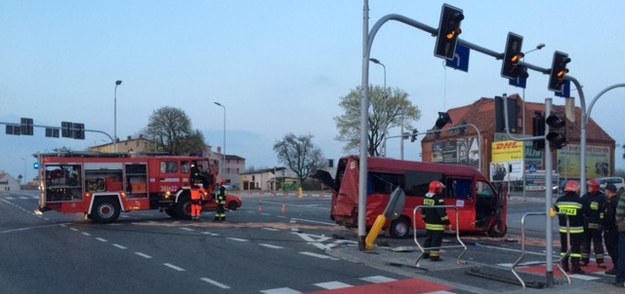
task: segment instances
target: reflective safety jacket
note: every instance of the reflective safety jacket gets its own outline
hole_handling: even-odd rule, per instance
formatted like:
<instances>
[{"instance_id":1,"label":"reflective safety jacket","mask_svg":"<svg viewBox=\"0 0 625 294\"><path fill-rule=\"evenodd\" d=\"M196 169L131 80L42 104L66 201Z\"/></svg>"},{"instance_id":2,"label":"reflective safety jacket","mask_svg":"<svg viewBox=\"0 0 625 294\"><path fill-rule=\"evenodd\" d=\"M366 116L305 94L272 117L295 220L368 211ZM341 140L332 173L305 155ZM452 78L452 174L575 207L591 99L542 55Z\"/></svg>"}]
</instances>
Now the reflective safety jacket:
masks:
<instances>
[{"instance_id":1,"label":"reflective safety jacket","mask_svg":"<svg viewBox=\"0 0 625 294\"><path fill-rule=\"evenodd\" d=\"M201 200L202 198L202 193L204 193L204 190L202 189L198 189L195 188L191 189L191 200Z\"/></svg>"},{"instance_id":2,"label":"reflective safety jacket","mask_svg":"<svg viewBox=\"0 0 625 294\"><path fill-rule=\"evenodd\" d=\"M221 187L220 187L215 200L218 205L225 205L226 203L226 190L223 186Z\"/></svg>"},{"instance_id":3,"label":"reflective safety jacket","mask_svg":"<svg viewBox=\"0 0 625 294\"><path fill-rule=\"evenodd\" d=\"M430 208L427 206L433 206L444 205L444 200L440 194L427 193L425 198L424 198L422 210L422 217L425 223L426 230L440 231L444 231L446 226L449 222L447 212L445 207L434 207Z\"/></svg>"},{"instance_id":4,"label":"reflective safety jacket","mask_svg":"<svg viewBox=\"0 0 625 294\"><path fill-rule=\"evenodd\" d=\"M607 200L607 196L600 192L595 192L593 193L588 193L584 194L581 198L583 206L583 211L585 218L585 224L587 228L594 229L598 229L604 222L604 218L605 204Z\"/></svg>"},{"instance_id":5,"label":"reflective safety jacket","mask_svg":"<svg viewBox=\"0 0 625 294\"><path fill-rule=\"evenodd\" d=\"M559 222L559 233L566 233L567 223L567 217L568 215L569 222L570 234L578 234L584 233L584 217L582 207L583 206L580 197L578 197L576 193L571 192L567 192L566 194L558 198L555 204L555 210L566 215L566 216L558 214Z\"/></svg>"}]
</instances>

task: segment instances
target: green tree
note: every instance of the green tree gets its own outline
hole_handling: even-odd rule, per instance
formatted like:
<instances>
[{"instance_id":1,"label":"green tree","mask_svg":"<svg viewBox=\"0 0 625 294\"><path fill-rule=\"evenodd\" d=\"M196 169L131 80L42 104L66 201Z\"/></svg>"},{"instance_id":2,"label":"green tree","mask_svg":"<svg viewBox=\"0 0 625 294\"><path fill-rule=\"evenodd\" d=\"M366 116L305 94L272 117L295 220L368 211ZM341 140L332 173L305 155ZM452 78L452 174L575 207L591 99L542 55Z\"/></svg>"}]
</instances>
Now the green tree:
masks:
<instances>
[{"instance_id":1,"label":"green tree","mask_svg":"<svg viewBox=\"0 0 625 294\"><path fill-rule=\"evenodd\" d=\"M298 177L300 184L304 182L312 172L323 166L325 160L323 157L321 150L312 143L312 135L295 136L294 134L289 133L281 140L276 142L273 148L277 154L278 160L292 170Z\"/></svg>"},{"instance_id":2,"label":"green tree","mask_svg":"<svg viewBox=\"0 0 625 294\"><path fill-rule=\"evenodd\" d=\"M198 152L205 149L205 142L203 134L198 130L193 131L191 127L191 121L184 111L178 108L170 107L165 106L155 110L150 117L148 125L144 130L147 138L153 141L157 144L160 151L164 151L174 155L185 155Z\"/></svg>"},{"instance_id":3,"label":"green tree","mask_svg":"<svg viewBox=\"0 0 625 294\"><path fill-rule=\"evenodd\" d=\"M370 86L369 92L370 104L368 122L368 136L367 140L368 144L367 148L369 156L381 156L382 146L387 135L387 130L394 127L400 127L403 121L405 131L413 129L411 122L420 120L421 115L421 111L408 100L408 94L399 88L385 88L378 86ZM343 149L346 153L351 153L359 149L360 143L360 121L361 87L357 87L356 89L352 89L348 95L340 98L341 102L339 104L344 110L344 114L334 117L339 133L336 139L345 142Z\"/></svg>"}]
</instances>

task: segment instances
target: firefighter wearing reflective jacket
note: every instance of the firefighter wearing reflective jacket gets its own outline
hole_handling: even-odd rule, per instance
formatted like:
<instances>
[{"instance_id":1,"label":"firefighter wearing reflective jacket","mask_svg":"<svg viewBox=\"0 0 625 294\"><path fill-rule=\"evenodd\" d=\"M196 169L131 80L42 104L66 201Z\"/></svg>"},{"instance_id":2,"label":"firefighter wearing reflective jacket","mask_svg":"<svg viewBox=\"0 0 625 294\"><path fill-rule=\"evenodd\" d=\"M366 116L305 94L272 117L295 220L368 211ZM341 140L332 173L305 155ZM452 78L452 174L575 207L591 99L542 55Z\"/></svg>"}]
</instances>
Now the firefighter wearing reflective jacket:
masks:
<instances>
[{"instance_id":1,"label":"firefighter wearing reflective jacket","mask_svg":"<svg viewBox=\"0 0 625 294\"><path fill-rule=\"evenodd\" d=\"M217 210L215 216L214 221L225 221L226 217L225 213L226 195L226 188L222 185L221 184L216 195L215 199L217 206Z\"/></svg>"},{"instance_id":2,"label":"firefighter wearing reflective jacket","mask_svg":"<svg viewBox=\"0 0 625 294\"><path fill-rule=\"evenodd\" d=\"M559 227L561 247L562 266L565 271L569 272L569 257L567 253L569 246L569 242L567 236L567 217L568 215L570 242L570 258L572 266L572 273L577 274L584 274L584 272L580 267L581 253L580 246L584 237L584 219L582 207L582 202L579 196L580 186L577 181L568 181L565 186L564 190L565 194L556 200L555 207L551 212L551 217L559 216Z\"/></svg>"},{"instance_id":3,"label":"firefighter wearing reflective jacket","mask_svg":"<svg viewBox=\"0 0 625 294\"><path fill-rule=\"evenodd\" d=\"M204 192L201 182L197 181L193 183L193 185L191 189L191 215L192 219L199 219L201 213L202 205L201 206L202 195Z\"/></svg>"},{"instance_id":4,"label":"firefighter wearing reflective jacket","mask_svg":"<svg viewBox=\"0 0 625 294\"><path fill-rule=\"evenodd\" d=\"M592 180L587 181L587 189L588 193L584 194L581 198L583 206L583 213L585 218L584 225L584 239L581 246L582 256L582 266L586 265L590 262L591 247L593 247L597 264L599 268L606 268L604 261L603 232L605 204L607 200L607 196L601 192L600 184L596 180L592 179Z\"/></svg>"},{"instance_id":5,"label":"firefighter wearing reflective jacket","mask_svg":"<svg viewBox=\"0 0 625 294\"><path fill-rule=\"evenodd\" d=\"M441 261L439 250L441 246L443 234L447 225L450 223L448 217L445 207L431 207L444 205L444 200L442 197L442 193L446 185L438 181L432 181L429 185L429 191L423 201L422 213L422 217L425 223L426 233L426 238L424 244L424 251L423 258L428 258L432 261Z\"/></svg>"}]
</instances>

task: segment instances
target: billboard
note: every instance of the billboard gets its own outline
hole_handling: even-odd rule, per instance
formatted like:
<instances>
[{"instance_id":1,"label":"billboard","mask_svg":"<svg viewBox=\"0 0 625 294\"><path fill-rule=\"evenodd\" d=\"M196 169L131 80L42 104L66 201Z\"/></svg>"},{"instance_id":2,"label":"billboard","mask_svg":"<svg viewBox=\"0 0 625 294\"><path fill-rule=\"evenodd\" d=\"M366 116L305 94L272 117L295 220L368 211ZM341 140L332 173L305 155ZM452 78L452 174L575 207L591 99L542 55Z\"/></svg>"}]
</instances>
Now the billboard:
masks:
<instances>
[{"instance_id":1,"label":"billboard","mask_svg":"<svg viewBox=\"0 0 625 294\"><path fill-rule=\"evenodd\" d=\"M477 139L476 137L462 137L464 138L441 141L436 141L432 143L432 162L441 163L457 164L471 166L477 168L479 167L479 158L480 154Z\"/></svg>"},{"instance_id":2,"label":"billboard","mask_svg":"<svg viewBox=\"0 0 625 294\"><path fill-rule=\"evenodd\" d=\"M522 141L499 141L492 143L492 152L490 168L490 178L492 182L503 181L518 181L523 179L523 161L524 145Z\"/></svg>"},{"instance_id":3,"label":"billboard","mask_svg":"<svg viewBox=\"0 0 625 294\"><path fill-rule=\"evenodd\" d=\"M611 160L610 147L606 146L590 146L586 145L586 174L588 179L592 178L610 176L610 172L612 169L610 165ZM580 144L570 144L557 151L557 168L558 172L562 178L579 178L581 173L580 164Z\"/></svg>"}]
</instances>

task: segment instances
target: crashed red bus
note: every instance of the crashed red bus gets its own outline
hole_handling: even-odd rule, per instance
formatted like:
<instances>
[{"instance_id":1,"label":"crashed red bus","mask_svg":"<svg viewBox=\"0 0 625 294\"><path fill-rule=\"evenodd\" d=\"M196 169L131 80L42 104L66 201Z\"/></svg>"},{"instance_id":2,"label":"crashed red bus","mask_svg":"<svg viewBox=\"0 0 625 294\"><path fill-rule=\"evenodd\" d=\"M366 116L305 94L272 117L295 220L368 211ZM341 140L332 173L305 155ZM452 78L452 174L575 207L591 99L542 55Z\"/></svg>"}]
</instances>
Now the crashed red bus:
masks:
<instances>
[{"instance_id":1,"label":"crashed red bus","mask_svg":"<svg viewBox=\"0 0 625 294\"><path fill-rule=\"evenodd\" d=\"M478 171L473 167L422 162L416 162L384 158L368 157L366 224L370 229L378 215L383 214L393 190L399 186L405 191L405 204L401 216L386 223L384 227L393 237L402 238L409 236L413 222L413 211L416 206L422 205L429 183L434 180L444 183L446 187L444 194L445 205L452 205L458 207L459 228L453 227L456 223L456 211L452 208L447 208L453 231L458 229L462 232L484 232L493 237L503 237L506 232L507 196L502 189L497 189ZM359 172L359 156L348 156L340 159L337 165L337 171L334 180L327 171L320 171L314 176L333 192L331 207L331 219L337 223L349 227L357 227ZM424 228L424 224L419 216L416 220L418 230Z\"/></svg>"}]
</instances>

